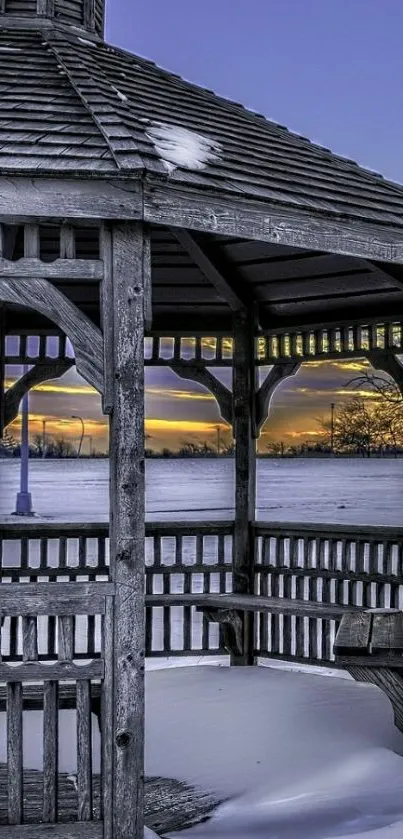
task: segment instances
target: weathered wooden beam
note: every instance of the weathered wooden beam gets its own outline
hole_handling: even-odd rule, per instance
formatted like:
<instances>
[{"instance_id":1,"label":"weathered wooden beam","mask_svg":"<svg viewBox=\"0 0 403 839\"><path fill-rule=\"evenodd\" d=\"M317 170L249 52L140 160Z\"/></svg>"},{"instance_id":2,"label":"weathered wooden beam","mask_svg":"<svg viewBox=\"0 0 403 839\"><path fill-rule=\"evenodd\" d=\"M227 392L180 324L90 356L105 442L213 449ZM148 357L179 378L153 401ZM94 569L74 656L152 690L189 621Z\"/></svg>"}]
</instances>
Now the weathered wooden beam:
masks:
<instances>
[{"instance_id":1,"label":"weathered wooden beam","mask_svg":"<svg viewBox=\"0 0 403 839\"><path fill-rule=\"evenodd\" d=\"M88 383L102 393L104 385L103 378L103 354L102 337L98 328L71 302L56 288L48 280L36 278L26 279L3 279L0 275L0 301L11 303L33 309L42 314L58 326L69 338L74 348L76 366L78 371Z\"/></svg>"},{"instance_id":2,"label":"weathered wooden beam","mask_svg":"<svg viewBox=\"0 0 403 839\"><path fill-rule=\"evenodd\" d=\"M233 546L233 590L235 594L251 594L254 590L254 528L256 497L256 425L255 406L257 371L254 348L255 322L253 310L246 313L240 311L234 315L233 392L234 435L235 443L235 516ZM242 656L232 656L232 664L253 665L254 637L254 624L252 613L243 615L244 648Z\"/></svg>"},{"instance_id":3,"label":"weathered wooden beam","mask_svg":"<svg viewBox=\"0 0 403 839\"><path fill-rule=\"evenodd\" d=\"M171 228L171 231L183 248L189 255L206 278L214 287L218 293L228 304L233 311L237 311L245 307L245 303L233 287L233 283L217 268L212 260L189 232L188 230L175 228Z\"/></svg>"},{"instance_id":4,"label":"weathered wooden beam","mask_svg":"<svg viewBox=\"0 0 403 839\"><path fill-rule=\"evenodd\" d=\"M5 393L5 326L4 307L0 302L0 440L2 436L7 423L6 422Z\"/></svg>"},{"instance_id":5,"label":"weathered wooden beam","mask_svg":"<svg viewBox=\"0 0 403 839\"><path fill-rule=\"evenodd\" d=\"M111 466L110 491L111 521L111 575L116 584L114 611L114 743L113 765L104 769L113 781L113 839L142 839L144 824L144 667L145 645L144 587L145 553L144 416L144 294L150 280L144 276L144 231L141 225L115 225L112 230L112 257L111 261L114 305L109 315L113 320L113 354L108 361L112 368L114 385L110 458Z\"/></svg>"},{"instance_id":6,"label":"weathered wooden beam","mask_svg":"<svg viewBox=\"0 0 403 839\"><path fill-rule=\"evenodd\" d=\"M275 364L260 387L256 394L256 406L255 410L256 416L256 430L258 434L267 418L270 406L270 402L275 390L280 382L286 378L295 375L300 368L301 362L294 362Z\"/></svg>"},{"instance_id":7,"label":"weathered wooden beam","mask_svg":"<svg viewBox=\"0 0 403 839\"><path fill-rule=\"evenodd\" d=\"M202 385L212 393L218 404L222 418L231 425L233 424L233 408L231 391L222 383L203 365L192 362L182 362L180 364L170 363L169 365L173 371L181 378L195 381Z\"/></svg>"},{"instance_id":8,"label":"weathered wooden beam","mask_svg":"<svg viewBox=\"0 0 403 839\"><path fill-rule=\"evenodd\" d=\"M257 201L196 191L173 184L160 185L146 184L144 195L144 218L147 222L260 241L269 242L312 250L355 256L362 258L403 264L403 228L378 225L358 219L348 219L335 215L315 213L293 207L280 207L267 201Z\"/></svg>"},{"instance_id":9,"label":"weathered wooden beam","mask_svg":"<svg viewBox=\"0 0 403 839\"><path fill-rule=\"evenodd\" d=\"M48 17L53 17L54 13L54 4L55 0L37 0L37 14L41 16Z\"/></svg>"},{"instance_id":10,"label":"weathered wooden beam","mask_svg":"<svg viewBox=\"0 0 403 839\"><path fill-rule=\"evenodd\" d=\"M46 381L59 378L65 374L74 364L74 359L70 360L57 360L48 362L47 364L35 365L26 373L15 382L4 394L4 428L11 424L18 414L19 406L24 395L37 385Z\"/></svg>"},{"instance_id":11,"label":"weathered wooden beam","mask_svg":"<svg viewBox=\"0 0 403 839\"><path fill-rule=\"evenodd\" d=\"M84 27L90 31L95 31L96 26L95 9L95 0L84 0L83 19Z\"/></svg>"},{"instance_id":12,"label":"weathered wooden beam","mask_svg":"<svg viewBox=\"0 0 403 839\"><path fill-rule=\"evenodd\" d=\"M0 178L0 221L8 223L42 221L44 217L49 220L96 220L100 222L107 220L129 219L133 220L143 218L142 201L142 185L136 180L81 179L65 178L36 178L24 177L22 172L20 177ZM12 20L8 18L7 25Z\"/></svg>"},{"instance_id":13,"label":"weathered wooden beam","mask_svg":"<svg viewBox=\"0 0 403 839\"><path fill-rule=\"evenodd\" d=\"M14 278L41 278L54 281L99 282L103 276L103 266L101 260L83 259L58 259L51 262L43 262L37 257L24 258L14 261L10 261L6 259L0 258L0 274L3 279Z\"/></svg>"}]
</instances>

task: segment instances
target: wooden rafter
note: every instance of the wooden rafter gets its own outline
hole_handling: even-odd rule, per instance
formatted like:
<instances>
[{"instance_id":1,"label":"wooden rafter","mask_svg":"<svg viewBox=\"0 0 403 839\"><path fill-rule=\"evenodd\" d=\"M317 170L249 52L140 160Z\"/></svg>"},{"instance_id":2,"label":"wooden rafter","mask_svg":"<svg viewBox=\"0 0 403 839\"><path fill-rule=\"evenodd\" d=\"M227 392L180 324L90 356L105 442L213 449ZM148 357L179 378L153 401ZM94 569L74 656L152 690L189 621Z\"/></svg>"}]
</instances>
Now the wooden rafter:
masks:
<instances>
[{"instance_id":1,"label":"wooden rafter","mask_svg":"<svg viewBox=\"0 0 403 839\"><path fill-rule=\"evenodd\" d=\"M171 228L171 231L181 245L204 275L214 287L221 297L223 297L233 311L237 311L245 307L245 303L237 291L234 290L233 284L215 265L211 258L188 231L189 230Z\"/></svg>"}]
</instances>

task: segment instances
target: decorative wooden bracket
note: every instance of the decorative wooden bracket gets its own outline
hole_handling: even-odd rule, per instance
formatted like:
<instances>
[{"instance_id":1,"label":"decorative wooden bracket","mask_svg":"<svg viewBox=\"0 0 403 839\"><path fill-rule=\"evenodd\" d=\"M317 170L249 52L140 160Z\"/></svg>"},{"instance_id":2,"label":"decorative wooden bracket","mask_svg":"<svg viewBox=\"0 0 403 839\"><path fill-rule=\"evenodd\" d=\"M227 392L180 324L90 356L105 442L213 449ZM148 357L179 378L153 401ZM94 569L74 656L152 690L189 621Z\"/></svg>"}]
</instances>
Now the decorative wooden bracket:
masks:
<instances>
[{"instance_id":1,"label":"decorative wooden bracket","mask_svg":"<svg viewBox=\"0 0 403 839\"><path fill-rule=\"evenodd\" d=\"M243 657L243 622L240 613L234 610L226 610L218 609L216 610L201 608L202 613L209 621L216 622L223 625L224 645L228 652L234 656Z\"/></svg>"},{"instance_id":2,"label":"decorative wooden bracket","mask_svg":"<svg viewBox=\"0 0 403 839\"><path fill-rule=\"evenodd\" d=\"M207 369L203 365L199 365L193 361L186 363L182 361L180 365L170 364L171 369L181 378L196 381L208 389L213 395L219 406L222 418L231 425L233 425L233 415L232 394L230 390L223 384Z\"/></svg>"},{"instance_id":3,"label":"decorative wooden bracket","mask_svg":"<svg viewBox=\"0 0 403 839\"><path fill-rule=\"evenodd\" d=\"M0 301L15 304L33 309L46 317L58 326L70 340L74 348L76 366L78 371L88 383L102 394L104 386L103 361L103 344L100 330L61 292L47 280L38 278L11 278L7 279L0 277Z\"/></svg>"},{"instance_id":4,"label":"decorative wooden bracket","mask_svg":"<svg viewBox=\"0 0 403 839\"><path fill-rule=\"evenodd\" d=\"M4 394L4 427L7 427L15 419L18 414L19 406L22 399L25 394L36 385L48 380L59 378L73 366L75 360L56 360L45 365L36 365L13 384Z\"/></svg>"},{"instance_id":5,"label":"decorative wooden bracket","mask_svg":"<svg viewBox=\"0 0 403 839\"><path fill-rule=\"evenodd\" d=\"M258 435L268 415L271 399L276 388L281 380L296 374L300 368L302 362L290 362L288 363L281 363L274 365L256 394L256 434Z\"/></svg>"},{"instance_id":6,"label":"decorative wooden bracket","mask_svg":"<svg viewBox=\"0 0 403 839\"><path fill-rule=\"evenodd\" d=\"M403 366L398 360L395 353L391 351L377 350L371 350L363 353L367 358L375 369L384 371L391 376L398 386L403 396Z\"/></svg>"}]
</instances>

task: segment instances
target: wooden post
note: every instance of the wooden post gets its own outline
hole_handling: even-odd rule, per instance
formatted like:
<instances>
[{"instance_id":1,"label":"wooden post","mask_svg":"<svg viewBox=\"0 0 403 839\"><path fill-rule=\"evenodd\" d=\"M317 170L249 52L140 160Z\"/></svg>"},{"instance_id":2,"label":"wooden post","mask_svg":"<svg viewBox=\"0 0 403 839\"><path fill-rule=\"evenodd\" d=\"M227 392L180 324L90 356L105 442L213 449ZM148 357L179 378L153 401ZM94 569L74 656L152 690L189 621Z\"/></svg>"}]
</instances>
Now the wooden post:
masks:
<instances>
[{"instance_id":1,"label":"wooden post","mask_svg":"<svg viewBox=\"0 0 403 839\"><path fill-rule=\"evenodd\" d=\"M110 527L111 573L116 586L113 621L113 763L110 778L113 785L113 817L110 829L112 839L143 839L144 818L143 810L144 758L144 660L145 640L144 601L145 551L144 422L144 291L150 284L145 274L149 263L145 256L148 252L148 241L141 224L114 225L109 235L103 234L105 270L112 270L112 283L108 283L113 295L108 295L108 309L104 308L104 328L109 337L113 334L113 351L109 357L113 381L113 399L111 423L110 462ZM112 321L113 329L107 329L107 320ZM105 732L110 728L106 721ZM108 259L107 248L111 251Z\"/></svg>"},{"instance_id":2,"label":"wooden post","mask_svg":"<svg viewBox=\"0 0 403 839\"><path fill-rule=\"evenodd\" d=\"M5 327L4 308L0 302L0 440L2 437L5 426Z\"/></svg>"},{"instance_id":3,"label":"wooden post","mask_svg":"<svg viewBox=\"0 0 403 839\"><path fill-rule=\"evenodd\" d=\"M255 362L254 343L255 323L252 311L235 313L234 320L233 389L235 456L235 520L233 558L234 563L233 576L233 593L254 593L254 536L252 524L255 518L256 488L256 438L255 401L257 368ZM254 625L253 614L245 615L243 628L244 648L242 656L232 656L231 665L250 665L254 663Z\"/></svg>"}]
</instances>

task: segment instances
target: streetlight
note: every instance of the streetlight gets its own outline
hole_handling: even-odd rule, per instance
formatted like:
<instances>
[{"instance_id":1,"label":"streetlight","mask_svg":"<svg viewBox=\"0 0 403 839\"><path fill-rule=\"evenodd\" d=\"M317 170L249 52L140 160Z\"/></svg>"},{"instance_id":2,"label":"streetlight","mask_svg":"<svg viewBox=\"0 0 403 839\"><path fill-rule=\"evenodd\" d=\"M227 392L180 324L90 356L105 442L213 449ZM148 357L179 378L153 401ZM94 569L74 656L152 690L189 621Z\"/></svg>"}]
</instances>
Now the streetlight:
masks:
<instances>
[{"instance_id":1,"label":"streetlight","mask_svg":"<svg viewBox=\"0 0 403 839\"><path fill-rule=\"evenodd\" d=\"M219 457L221 453L221 443L220 432L221 430L219 425L216 426L217 438L217 453Z\"/></svg>"},{"instance_id":2,"label":"streetlight","mask_svg":"<svg viewBox=\"0 0 403 839\"><path fill-rule=\"evenodd\" d=\"M29 430L28 426L29 420L29 412L28 391L22 399L21 414L22 418L21 431L20 456L20 489L16 497L16 505L15 514L22 516L29 516L33 515L32 504L32 497L28 490L29 445ZM24 365L23 370L23 376L27 373L29 369L28 365Z\"/></svg>"},{"instance_id":3,"label":"streetlight","mask_svg":"<svg viewBox=\"0 0 403 839\"><path fill-rule=\"evenodd\" d=\"M82 430L81 435L80 441L78 449L77 457L80 457L83 440L85 432L85 428L84 423L82 417L76 415L72 415L71 418L80 421Z\"/></svg>"},{"instance_id":4,"label":"streetlight","mask_svg":"<svg viewBox=\"0 0 403 839\"><path fill-rule=\"evenodd\" d=\"M46 428L47 420L42 420L42 427L43 431L42 436L42 458L45 458L46 450Z\"/></svg>"},{"instance_id":5,"label":"streetlight","mask_svg":"<svg viewBox=\"0 0 403 839\"><path fill-rule=\"evenodd\" d=\"M331 403L331 438L330 442L331 450L331 455L335 454L334 453L334 417L335 403Z\"/></svg>"}]
</instances>

